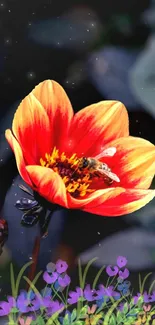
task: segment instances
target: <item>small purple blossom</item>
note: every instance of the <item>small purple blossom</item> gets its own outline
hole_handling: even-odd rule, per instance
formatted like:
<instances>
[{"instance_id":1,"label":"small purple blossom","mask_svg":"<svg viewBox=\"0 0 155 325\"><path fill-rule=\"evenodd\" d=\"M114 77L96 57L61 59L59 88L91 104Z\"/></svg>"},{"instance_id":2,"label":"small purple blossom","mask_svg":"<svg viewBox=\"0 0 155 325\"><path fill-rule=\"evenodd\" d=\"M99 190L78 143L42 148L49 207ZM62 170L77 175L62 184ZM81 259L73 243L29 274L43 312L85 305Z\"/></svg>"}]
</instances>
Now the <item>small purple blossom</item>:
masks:
<instances>
[{"instance_id":1,"label":"small purple blossom","mask_svg":"<svg viewBox=\"0 0 155 325\"><path fill-rule=\"evenodd\" d=\"M41 290L41 293L42 297L51 297L52 296L52 292L51 288L47 287L45 287L45 288Z\"/></svg>"},{"instance_id":2,"label":"small purple blossom","mask_svg":"<svg viewBox=\"0 0 155 325\"><path fill-rule=\"evenodd\" d=\"M124 279L128 278L129 276L129 271L126 267L123 271L121 269L119 272L119 278Z\"/></svg>"},{"instance_id":3,"label":"small purple blossom","mask_svg":"<svg viewBox=\"0 0 155 325\"><path fill-rule=\"evenodd\" d=\"M46 315L49 317L53 315L55 313L59 311L65 307L63 303L61 303L58 301L51 301L51 302L47 309Z\"/></svg>"},{"instance_id":4,"label":"small purple blossom","mask_svg":"<svg viewBox=\"0 0 155 325\"><path fill-rule=\"evenodd\" d=\"M19 310L20 312L24 313L31 312L39 310L39 309L41 305L41 299L34 294L34 292L32 296L28 294L25 290L22 290L17 298L17 301L16 306Z\"/></svg>"},{"instance_id":5,"label":"small purple blossom","mask_svg":"<svg viewBox=\"0 0 155 325\"><path fill-rule=\"evenodd\" d=\"M66 273L64 277L59 277L58 280L59 285L64 288L69 285L71 281L70 277L69 277Z\"/></svg>"},{"instance_id":6,"label":"small purple blossom","mask_svg":"<svg viewBox=\"0 0 155 325\"><path fill-rule=\"evenodd\" d=\"M8 315L11 311L12 308L16 306L16 303L14 298L10 296L7 297L8 301L8 302L3 301L1 302L0 303L0 316L4 316Z\"/></svg>"},{"instance_id":7,"label":"small purple blossom","mask_svg":"<svg viewBox=\"0 0 155 325\"><path fill-rule=\"evenodd\" d=\"M118 290L123 294L121 295L125 295L124 296L129 294L130 293L129 288L131 285L132 284L128 281L125 281L121 283L119 285L118 283L117 290Z\"/></svg>"},{"instance_id":8,"label":"small purple blossom","mask_svg":"<svg viewBox=\"0 0 155 325\"><path fill-rule=\"evenodd\" d=\"M147 294L146 290L143 295L144 299L145 304L146 303L153 302L155 301L155 292L154 290L153 294Z\"/></svg>"},{"instance_id":9,"label":"small purple blossom","mask_svg":"<svg viewBox=\"0 0 155 325\"><path fill-rule=\"evenodd\" d=\"M46 270L43 275L43 277L44 281L48 284L52 284L55 283L58 278L58 273L56 272L54 272L50 275Z\"/></svg>"},{"instance_id":10,"label":"small purple blossom","mask_svg":"<svg viewBox=\"0 0 155 325\"><path fill-rule=\"evenodd\" d=\"M125 267L127 263L127 259L126 258L122 256L118 256L117 260L117 264L119 268Z\"/></svg>"},{"instance_id":11,"label":"small purple blossom","mask_svg":"<svg viewBox=\"0 0 155 325\"><path fill-rule=\"evenodd\" d=\"M138 304L137 303L140 297L142 297L144 296L139 293L137 293L137 295L133 297L134 304Z\"/></svg>"},{"instance_id":12,"label":"small purple blossom","mask_svg":"<svg viewBox=\"0 0 155 325\"><path fill-rule=\"evenodd\" d=\"M58 260L56 263L56 271L60 274L66 272L66 271L68 268L68 266L66 262L61 260Z\"/></svg>"},{"instance_id":13,"label":"small purple blossom","mask_svg":"<svg viewBox=\"0 0 155 325\"><path fill-rule=\"evenodd\" d=\"M69 297L71 297L67 299L69 300L67 300L70 305L73 304L77 303L79 299L79 298L83 296L83 291L80 287L76 287L76 291L73 291L69 292Z\"/></svg>"},{"instance_id":14,"label":"small purple blossom","mask_svg":"<svg viewBox=\"0 0 155 325\"><path fill-rule=\"evenodd\" d=\"M113 276L117 275L118 271L118 267L117 266L113 266L109 265L108 267L107 265L106 272L110 277Z\"/></svg>"},{"instance_id":15,"label":"small purple blossom","mask_svg":"<svg viewBox=\"0 0 155 325\"><path fill-rule=\"evenodd\" d=\"M95 289L91 289L89 284L87 284L84 290L84 296L87 301L92 301L96 300L97 295L97 291Z\"/></svg>"}]
</instances>

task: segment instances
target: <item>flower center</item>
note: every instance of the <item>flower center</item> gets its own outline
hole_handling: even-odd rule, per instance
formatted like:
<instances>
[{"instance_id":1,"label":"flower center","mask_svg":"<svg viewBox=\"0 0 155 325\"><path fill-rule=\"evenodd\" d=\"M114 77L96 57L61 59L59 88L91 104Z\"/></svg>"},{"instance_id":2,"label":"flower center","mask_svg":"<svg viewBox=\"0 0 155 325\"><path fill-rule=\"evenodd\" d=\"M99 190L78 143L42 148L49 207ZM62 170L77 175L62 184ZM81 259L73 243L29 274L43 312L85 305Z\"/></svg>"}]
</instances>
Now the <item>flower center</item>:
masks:
<instances>
[{"instance_id":1,"label":"flower center","mask_svg":"<svg viewBox=\"0 0 155 325\"><path fill-rule=\"evenodd\" d=\"M99 182L99 180L102 181L102 189L103 187L103 179L106 184L110 186L114 181L106 183L107 179L100 175L101 174L97 175L95 169L93 170L92 166L89 166L88 161L90 161L90 158L83 158L78 158L75 152L69 159L64 152L60 154L58 148L57 150L55 146L51 154L46 153L44 161L41 157L40 162L41 166L47 167L52 169L52 170L60 175L65 185L66 189L72 196L77 197L82 197L90 193L95 191L92 185L95 185L95 181ZM108 172L110 170L106 164L103 164L102 168L108 168ZM81 159L83 160L81 165Z\"/></svg>"},{"instance_id":2,"label":"flower center","mask_svg":"<svg viewBox=\"0 0 155 325\"><path fill-rule=\"evenodd\" d=\"M89 189L89 187L92 182L92 175L86 169L82 170L78 169L79 160L76 154L75 153L69 158L64 154L66 153L59 154L59 150L54 147L52 154L45 154L45 159L44 161L41 157L40 162L41 166L52 168L52 170L60 175L66 187L66 190L75 197L79 197L78 196L82 197L91 192L95 192L95 189Z\"/></svg>"}]
</instances>

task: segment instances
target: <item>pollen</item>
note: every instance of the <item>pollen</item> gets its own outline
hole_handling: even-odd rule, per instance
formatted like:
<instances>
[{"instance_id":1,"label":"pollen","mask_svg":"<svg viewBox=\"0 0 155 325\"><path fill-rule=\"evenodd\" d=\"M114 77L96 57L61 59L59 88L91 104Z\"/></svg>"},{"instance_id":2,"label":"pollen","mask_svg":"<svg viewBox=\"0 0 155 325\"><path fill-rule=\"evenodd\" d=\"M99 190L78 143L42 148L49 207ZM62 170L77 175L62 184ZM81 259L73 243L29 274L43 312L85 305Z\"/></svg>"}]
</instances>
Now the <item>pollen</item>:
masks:
<instances>
[{"instance_id":1,"label":"pollen","mask_svg":"<svg viewBox=\"0 0 155 325\"><path fill-rule=\"evenodd\" d=\"M55 172L60 175L65 185L66 189L72 196L77 197L83 197L88 194L95 191L95 189L90 189L89 187L92 182L91 177L87 170L83 171L81 171L78 167L79 159L75 153L69 157L63 152L64 153L59 154L59 151L55 146L51 154L45 153L45 159L41 158L40 161L41 166L45 167L50 168Z\"/></svg>"}]
</instances>

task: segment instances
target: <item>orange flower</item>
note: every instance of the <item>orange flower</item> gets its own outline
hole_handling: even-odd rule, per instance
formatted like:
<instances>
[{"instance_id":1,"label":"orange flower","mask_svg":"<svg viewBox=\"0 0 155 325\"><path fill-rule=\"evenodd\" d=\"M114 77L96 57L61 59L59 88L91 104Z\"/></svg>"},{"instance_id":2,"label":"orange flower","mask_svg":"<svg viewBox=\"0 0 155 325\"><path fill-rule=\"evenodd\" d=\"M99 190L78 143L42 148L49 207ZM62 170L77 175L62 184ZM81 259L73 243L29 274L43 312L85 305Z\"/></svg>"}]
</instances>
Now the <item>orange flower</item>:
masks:
<instances>
[{"instance_id":1,"label":"orange flower","mask_svg":"<svg viewBox=\"0 0 155 325\"><path fill-rule=\"evenodd\" d=\"M6 137L15 155L18 169L21 176L28 185L48 201L68 208L79 209L92 213L105 216L117 216L130 213L140 208L145 205L154 198L155 190L148 190L151 184L155 171L155 148L153 144L143 139L129 136L129 126L127 110L121 102L113 101L102 101L96 104L91 105L83 109L74 115L71 104L64 90L57 82L48 80L41 83L22 101L17 110L13 119L12 130L6 130ZM106 163L113 173L119 178L120 182L113 181L112 184L108 184L104 181L102 176L98 177L88 168L84 169L79 168L79 162L81 157L94 157L102 152L103 150L112 147L116 147L116 153L112 156L103 157L100 161Z\"/></svg>"}]
</instances>

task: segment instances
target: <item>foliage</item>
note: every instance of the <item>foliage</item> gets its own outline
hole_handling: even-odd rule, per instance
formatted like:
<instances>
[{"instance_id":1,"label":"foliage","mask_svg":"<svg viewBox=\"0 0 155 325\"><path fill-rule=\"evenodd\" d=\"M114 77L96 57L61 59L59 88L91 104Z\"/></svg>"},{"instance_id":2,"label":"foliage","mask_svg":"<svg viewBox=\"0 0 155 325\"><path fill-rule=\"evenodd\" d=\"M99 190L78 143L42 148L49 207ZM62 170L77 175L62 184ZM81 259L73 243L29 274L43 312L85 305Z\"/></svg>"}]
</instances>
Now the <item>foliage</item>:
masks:
<instances>
[{"instance_id":1,"label":"foliage","mask_svg":"<svg viewBox=\"0 0 155 325\"><path fill-rule=\"evenodd\" d=\"M151 273L148 274L143 281L139 274L139 293L133 297L131 293L131 284L127 279L129 276L129 271L126 266L127 262L126 257L118 256L116 266L107 266L106 271L109 277L108 281L105 285L101 284L97 285L101 274L105 268L103 266L97 274L92 285L86 283L87 274L91 266L95 259L91 260L86 267L83 274L80 261L79 262L79 287L76 287L75 291L69 291L69 287L71 280L67 272L68 264L64 261L58 260L56 264L48 263L46 270L43 274L43 278L46 283L45 287L39 292L37 288L37 282L42 273L41 271L37 274L32 282L24 275L25 270L29 267L32 261L23 266L16 279L12 263L10 269L12 296L8 296L6 301L0 302L0 316L8 315L8 324L11 325L101 325L140 325L144 324L149 325L155 323L155 309L154 305L155 299L155 292L151 292L152 284L148 293L145 290L145 284L147 279ZM29 284L29 290L19 290L20 280L23 279Z\"/></svg>"}]
</instances>

